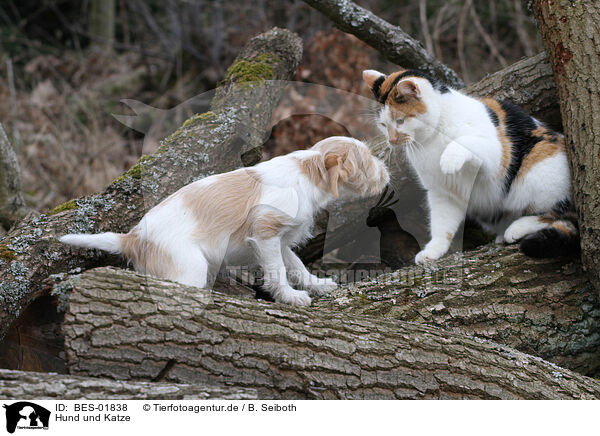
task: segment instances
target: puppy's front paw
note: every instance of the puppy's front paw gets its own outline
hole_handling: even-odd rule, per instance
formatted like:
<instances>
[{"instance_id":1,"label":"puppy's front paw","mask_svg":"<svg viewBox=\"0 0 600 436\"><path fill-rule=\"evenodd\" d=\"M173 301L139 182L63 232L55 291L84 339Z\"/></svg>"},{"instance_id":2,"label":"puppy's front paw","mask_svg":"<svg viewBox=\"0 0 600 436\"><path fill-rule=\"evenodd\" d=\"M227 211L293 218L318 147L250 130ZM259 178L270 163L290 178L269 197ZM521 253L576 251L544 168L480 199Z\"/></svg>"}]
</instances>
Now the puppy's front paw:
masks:
<instances>
[{"instance_id":1,"label":"puppy's front paw","mask_svg":"<svg viewBox=\"0 0 600 436\"><path fill-rule=\"evenodd\" d=\"M307 289L310 294L316 296L326 295L335 290L338 286L336 282L329 278L322 279L317 279L317 281L307 286Z\"/></svg>"},{"instance_id":2,"label":"puppy's front paw","mask_svg":"<svg viewBox=\"0 0 600 436\"><path fill-rule=\"evenodd\" d=\"M461 154L448 151L443 153L440 159L440 165L441 169L444 174L451 175L455 174L459 172L463 166L465 162L465 157Z\"/></svg>"},{"instance_id":3,"label":"puppy's front paw","mask_svg":"<svg viewBox=\"0 0 600 436\"><path fill-rule=\"evenodd\" d=\"M279 289L279 291L275 293L274 298L276 302L288 304L295 306L306 306L310 305L312 301L308 293L309 292L294 289L289 286Z\"/></svg>"}]
</instances>

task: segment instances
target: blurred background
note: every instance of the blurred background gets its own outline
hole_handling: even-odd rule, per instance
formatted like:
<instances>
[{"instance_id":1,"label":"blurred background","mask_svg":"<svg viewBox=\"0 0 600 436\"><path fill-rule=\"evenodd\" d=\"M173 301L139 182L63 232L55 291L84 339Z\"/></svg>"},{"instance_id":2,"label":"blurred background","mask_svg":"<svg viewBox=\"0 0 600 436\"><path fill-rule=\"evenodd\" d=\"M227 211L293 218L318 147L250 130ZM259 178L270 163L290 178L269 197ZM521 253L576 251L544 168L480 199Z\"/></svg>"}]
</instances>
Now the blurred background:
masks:
<instances>
[{"instance_id":1,"label":"blurred background","mask_svg":"<svg viewBox=\"0 0 600 436\"><path fill-rule=\"evenodd\" d=\"M241 47L253 36L275 26L284 27L298 33L304 40L304 58L295 80L332 86L368 97L370 93L359 77L363 69L374 68L391 73L395 68L373 49L353 37L335 29L328 19L299 0L3 0L0 5L0 118L19 157L27 200L34 209L44 211L75 197L99 191L136 162L142 152L143 136L119 123L111 114L133 114L119 99L135 99L159 108L168 109L193 96L214 88ZM543 49L532 18L519 0L484 1L480 0L357 0L361 5L418 39L443 62L455 69L468 84ZM345 133L344 127L321 116L292 116L275 125L266 149L270 156L309 146L323 137Z\"/></svg>"}]
</instances>

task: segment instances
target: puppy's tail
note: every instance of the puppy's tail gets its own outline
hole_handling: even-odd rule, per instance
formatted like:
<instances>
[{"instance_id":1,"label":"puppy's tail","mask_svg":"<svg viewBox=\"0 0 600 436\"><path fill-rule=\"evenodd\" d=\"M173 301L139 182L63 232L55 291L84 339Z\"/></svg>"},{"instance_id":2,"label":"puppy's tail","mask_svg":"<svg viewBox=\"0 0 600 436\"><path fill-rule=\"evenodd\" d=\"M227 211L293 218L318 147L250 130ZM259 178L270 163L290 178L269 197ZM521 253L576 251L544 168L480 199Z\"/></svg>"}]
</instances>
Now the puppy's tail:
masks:
<instances>
[{"instance_id":1,"label":"puppy's tail","mask_svg":"<svg viewBox=\"0 0 600 436\"><path fill-rule=\"evenodd\" d=\"M117 254L122 253L122 240L123 234L109 232L98 234L68 234L58 238L60 242L78 247L99 249L110 253Z\"/></svg>"},{"instance_id":2,"label":"puppy's tail","mask_svg":"<svg viewBox=\"0 0 600 436\"><path fill-rule=\"evenodd\" d=\"M550 222L548 227L531 234L522 239L520 243L520 248L522 252L528 256L538 258L549 258L578 255L580 252L580 239L577 219L573 207L569 204L558 209L556 207L553 212L544 217Z\"/></svg>"}]
</instances>

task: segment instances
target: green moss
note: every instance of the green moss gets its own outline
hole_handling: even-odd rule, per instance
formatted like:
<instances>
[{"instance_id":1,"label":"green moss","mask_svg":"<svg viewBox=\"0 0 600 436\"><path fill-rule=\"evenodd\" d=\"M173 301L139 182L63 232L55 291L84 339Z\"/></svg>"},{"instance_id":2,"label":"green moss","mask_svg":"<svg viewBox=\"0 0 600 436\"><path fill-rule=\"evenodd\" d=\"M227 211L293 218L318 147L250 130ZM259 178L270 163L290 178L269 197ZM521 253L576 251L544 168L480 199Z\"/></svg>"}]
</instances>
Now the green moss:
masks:
<instances>
[{"instance_id":1,"label":"green moss","mask_svg":"<svg viewBox=\"0 0 600 436\"><path fill-rule=\"evenodd\" d=\"M185 129L197 123L198 122L210 122L216 120L217 117L215 113L210 111L200 114L196 114L194 115L184 122L181 128Z\"/></svg>"},{"instance_id":2,"label":"green moss","mask_svg":"<svg viewBox=\"0 0 600 436\"><path fill-rule=\"evenodd\" d=\"M138 163L131 168L126 172L114 180L113 183L117 183L124 180L129 179L141 179L143 170L146 164L154 160L157 157L153 155L142 155L138 161Z\"/></svg>"},{"instance_id":3,"label":"green moss","mask_svg":"<svg viewBox=\"0 0 600 436\"><path fill-rule=\"evenodd\" d=\"M62 204L57 206L49 211L47 215L54 215L64 211L69 210L77 209L78 207L76 200L72 199Z\"/></svg>"},{"instance_id":4,"label":"green moss","mask_svg":"<svg viewBox=\"0 0 600 436\"><path fill-rule=\"evenodd\" d=\"M279 58L275 55L267 53L263 53L250 60L240 60L232 64L225 73L225 78L219 85L226 82L235 82L239 83L248 82L261 82L274 78L273 65L279 61Z\"/></svg>"},{"instance_id":5,"label":"green moss","mask_svg":"<svg viewBox=\"0 0 600 436\"><path fill-rule=\"evenodd\" d=\"M17 257L14 251L8 248L5 244L1 244L0 247L0 258L6 260L12 261L17 259Z\"/></svg>"}]
</instances>

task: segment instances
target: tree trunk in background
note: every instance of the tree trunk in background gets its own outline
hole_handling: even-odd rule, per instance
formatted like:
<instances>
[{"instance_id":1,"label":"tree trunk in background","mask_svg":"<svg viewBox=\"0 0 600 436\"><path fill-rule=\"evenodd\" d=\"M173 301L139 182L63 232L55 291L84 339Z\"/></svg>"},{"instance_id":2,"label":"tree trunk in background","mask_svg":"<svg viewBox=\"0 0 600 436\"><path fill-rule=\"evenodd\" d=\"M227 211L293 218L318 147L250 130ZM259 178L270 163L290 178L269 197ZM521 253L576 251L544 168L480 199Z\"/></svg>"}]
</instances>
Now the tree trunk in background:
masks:
<instances>
[{"instance_id":1,"label":"tree trunk in background","mask_svg":"<svg viewBox=\"0 0 600 436\"><path fill-rule=\"evenodd\" d=\"M0 228L4 227L7 231L15 222L24 217L30 209L26 205L23 196L21 181L21 173L16 153L10 143L1 123L0 124Z\"/></svg>"},{"instance_id":2,"label":"tree trunk in background","mask_svg":"<svg viewBox=\"0 0 600 436\"><path fill-rule=\"evenodd\" d=\"M115 37L115 0L91 0L90 4L89 19L89 32L92 36L94 38L93 43L98 46L107 51L113 50L112 49Z\"/></svg>"},{"instance_id":3,"label":"tree trunk in background","mask_svg":"<svg viewBox=\"0 0 600 436\"><path fill-rule=\"evenodd\" d=\"M260 398L351 399L385 398L392 399L472 398L477 399L539 399L600 398L600 382L580 375L504 346L438 328L408 322L344 314L312 308L295 308L287 305L263 303L249 298L236 298L112 268L100 268L82 273L71 294L64 327L69 371L74 374L130 380L151 380L159 377L166 382L238 387L256 389Z\"/></svg>"},{"instance_id":4,"label":"tree trunk in background","mask_svg":"<svg viewBox=\"0 0 600 436\"><path fill-rule=\"evenodd\" d=\"M122 262L116 258L111 259L95 250L78 250L60 243L55 237L68 233L126 232L141 219L147 209L188 183L211 174L226 172L250 164L240 154L243 146L252 149L261 145L270 126L272 112L280 100L282 87L253 85L238 82L264 79L289 80L300 63L302 52L301 38L287 30L275 28L250 40L238 56L212 102L212 111L193 117L165 141L160 149L151 156L143 156L136 166L114 181L104 192L68 202L45 215L22 221L0 241L0 338L4 337L10 325L33 299L49 289L47 280L49 275L63 273L76 269ZM249 71L250 78L244 75L244 70Z\"/></svg>"},{"instance_id":5,"label":"tree trunk in background","mask_svg":"<svg viewBox=\"0 0 600 436\"><path fill-rule=\"evenodd\" d=\"M578 1L560 0L548 1L534 0L533 5L542 37L552 65L559 96L568 156L570 162L574 199L579 215L583 265L591 274L600 291L600 55L600 1Z\"/></svg>"}]
</instances>

